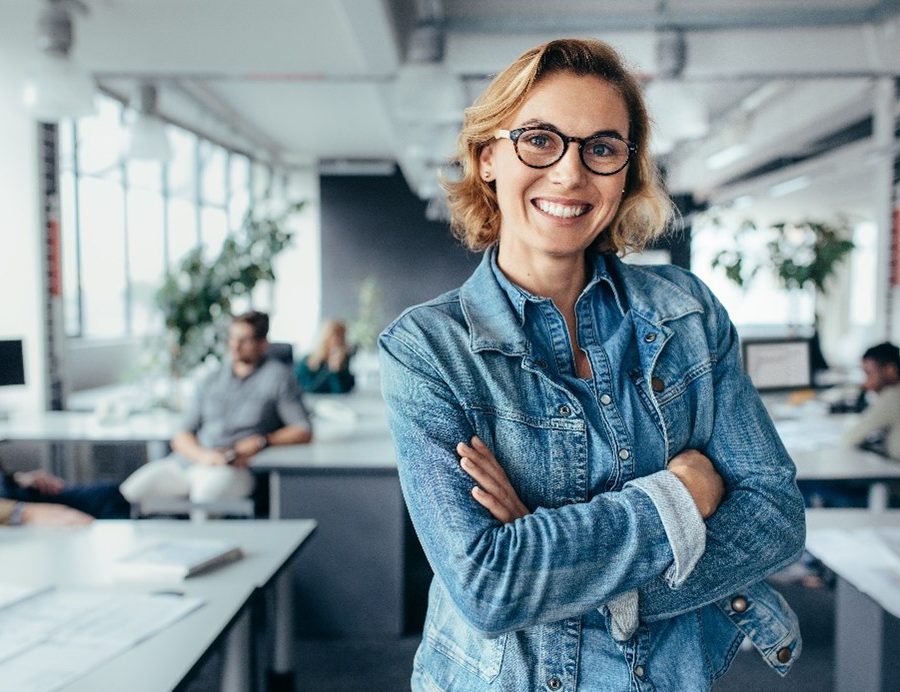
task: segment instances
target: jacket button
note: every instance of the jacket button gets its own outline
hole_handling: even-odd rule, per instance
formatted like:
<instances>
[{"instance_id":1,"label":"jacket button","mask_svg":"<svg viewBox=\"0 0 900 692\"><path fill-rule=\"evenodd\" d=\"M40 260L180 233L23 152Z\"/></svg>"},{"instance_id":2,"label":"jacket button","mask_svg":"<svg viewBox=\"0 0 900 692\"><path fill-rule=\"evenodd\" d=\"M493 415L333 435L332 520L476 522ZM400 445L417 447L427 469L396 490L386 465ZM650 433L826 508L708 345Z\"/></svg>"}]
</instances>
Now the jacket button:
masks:
<instances>
[{"instance_id":1,"label":"jacket button","mask_svg":"<svg viewBox=\"0 0 900 692\"><path fill-rule=\"evenodd\" d=\"M731 607L734 611L738 613L742 613L746 611L749 605L747 599L743 596L735 596L731 602Z\"/></svg>"},{"instance_id":2,"label":"jacket button","mask_svg":"<svg viewBox=\"0 0 900 692\"><path fill-rule=\"evenodd\" d=\"M651 380L651 386L653 391L657 393L664 391L665 386L664 382L658 377L653 377Z\"/></svg>"},{"instance_id":3,"label":"jacket button","mask_svg":"<svg viewBox=\"0 0 900 692\"><path fill-rule=\"evenodd\" d=\"M791 659L792 655L792 650L788 647L782 647L777 651L776 656L777 660L781 663L784 664L788 663Z\"/></svg>"},{"instance_id":4,"label":"jacket button","mask_svg":"<svg viewBox=\"0 0 900 692\"><path fill-rule=\"evenodd\" d=\"M628 449L620 449L618 453L619 458L623 460L627 460L630 456L630 453Z\"/></svg>"},{"instance_id":5,"label":"jacket button","mask_svg":"<svg viewBox=\"0 0 900 692\"><path fill-rule=\"evenodd\" d=\"M651 333L647 333L644 337L644 341L648 343L651 343L655 341L657 337L656 333L650 332Z\"/></svg>"},{"instance_id":6,"label":"jacket button","mask_svg":"<svg viewBox=\"0 0 900 692\"><path fill-rule=\"evenodd\" d=\"M612 401L612 399L610 395L606 394L602 394L599 400L601 404L605 405L609 405Z\"/></svg>"},{"instance_id":7,"label":"jacket button","mask_svg":"<svg viewBox=\"0 0 900 692\"><path fill-rule=\"evenodd\" d=\"M635 676L639 679L643 679L645 674L645 670L643 666L637 665L633 670Z\"/></svg>"},{"instance_id":8,"label":"jacket button","mask_svg":"<svg viewBox=\"0 0 900 692\"><path fill-rule=\"evenodd\" d=\"M559 407L558 411L560 415L565 416L569 416L571 413L571 408L567 405L563 405Z\"/></svg>"},{"instance_id":9,"label":"jacket button","mask_svg":"<svg viewBox=\"0 0 900 692\"><path fill-rule=\"evenodd\" d=\"M562 688L562 683L559 678L555 677L551 677L547 682L547 687L551 690L558 690Z\"/></svg>"}]
</instances>

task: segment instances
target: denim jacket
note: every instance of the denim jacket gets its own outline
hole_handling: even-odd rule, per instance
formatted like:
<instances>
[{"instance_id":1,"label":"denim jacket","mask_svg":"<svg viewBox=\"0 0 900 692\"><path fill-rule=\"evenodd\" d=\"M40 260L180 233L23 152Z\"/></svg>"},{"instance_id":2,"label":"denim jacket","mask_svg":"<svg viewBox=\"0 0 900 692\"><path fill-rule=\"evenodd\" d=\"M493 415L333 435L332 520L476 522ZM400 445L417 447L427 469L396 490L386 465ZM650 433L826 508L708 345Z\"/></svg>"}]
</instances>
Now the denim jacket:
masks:
<instances>
[{"instance_id":1,"label":"denim jacket","mask_svg":"<svg viewBox=\"0 0 900 692\"><path fill-rule=\"evenodd\" d=\"M694 275L670 266L635 267L606 256L607 267L618 276L632 314L640 367L618 382L635 388L665 440L665 454L650 465L659 473L676 453L692 447L708 455L725 481L727 497L706 524L706 549L688 577L674 581L667 576L675 555L652 497L633 485L589 497L586 484L585 420L577 397L545 374L509 301L493 275L488 254L463 287L403 313L381 336L383 390L397 449L401 484L412 519L435 574L422 644L416 658L415 687L433 690L576 690L581 616L636 588L641 623L652 623L691 614L699 634L683 646L703 649L705 687L724 672L745 634L773 668L783 675L801 652L797 620L783 599L761 579L796 559L804 544L803 504L794 480L795 470L741 364L737 335L721 305ZM477 433L491 447L531 514L505 526L493 519L470 495L472 481L459 467L454 447ZM642 641L647 627L639 627L625 654L635 662L632 689L655 689L643 676ZM651 669L681 665L680 660L651 660ZM632 456L649 453L634 439Z\"/></svg>"}]
</instances>

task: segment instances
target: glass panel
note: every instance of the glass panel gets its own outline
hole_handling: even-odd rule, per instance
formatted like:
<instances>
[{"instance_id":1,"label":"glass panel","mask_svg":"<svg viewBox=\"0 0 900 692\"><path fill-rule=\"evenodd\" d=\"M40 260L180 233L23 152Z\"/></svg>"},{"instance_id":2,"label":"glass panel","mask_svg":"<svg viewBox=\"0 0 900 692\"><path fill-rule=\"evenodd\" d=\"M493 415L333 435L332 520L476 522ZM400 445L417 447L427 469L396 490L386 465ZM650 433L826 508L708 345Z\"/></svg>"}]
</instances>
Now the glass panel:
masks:
<instances>
[{"instance_id":1,"label":"glass panel","mask_svg":"<svg viewBox=\"0 0 900 692\"><path fill-rule=\"evenodd\" d=\"M173 157L169 165L169 194L196 201L196 196L195 182L196 178L196 157L197 137L189 132L177 127L171 126L166 128L173 153Z\"/></svg>"},{"instance_id":2,"label":"glass panel","mask_svg":"<svg viewBox=\"0 0 900 692\"><path fill-rule=\"evenodd\" d=\"M169 225L168 242L168 264L170 271L175 270L186 253L197 246L197 213L196 206L193 202L182 199L174 198L169 200L168 209L168 221Z\"/></svg>"},{"instance_id":3,"label":"glass panel","mask_svg":"<svg viewBox=\"0 0 900 692\"><path fill-rule=\"evenodd\" d=\"M240 227L249 205L250 162L247 157L233 153L229 161L230 178L230 193L228 203L228 216L229 228L233 230Z\"/></svg>"},{"instance_id":4,"label":"glass panel","mask_svg":"<svg viewBox=\"0 0 900 692\"><path fill-rule=\"evenodd\" d=\"M61 170L72 170L74 163L74 120L66 118L60 121L58 128L58 147L59 165Z\"/></svg>"},{"instance_id":5,"label":"glass panel","mask_svg":"<svg viewBox=\"0 0 900 692\"><path fill-rule=\"evenodd\" d=\"M207 257L212 258L218 255L222 247L223 242L228 234L228 221L226 212L221 209L210 207L204 207L202 211L201 219L203 243L205 248L204 253Z\"/></svg>"},{"instance_id":6,"label":"glass panel","mask_svg":"<svg viewBox=\"0 0 900 692\"><path fill-rule=\"evenodd\" d=\"M851 275L850 289L851 293L849 304L854 307L850 312L852 325L870 326L875 323L877 260L877 229L874 223L865 222L860 224L855 228L853 240L856 247L850 255Z\"/></svg>"},{"instance_id":7,"label":"glass panel","mask_svg":"<svg viewBox=\"0 0 900 692\"><path fill-rule=\"evenodd\" d=\"M71 170L63 170L60 175L60 209L63 293L63 306L66 336L78 336L80 332L80 319L78 299L78 254L75 211L75 176Z\"/></svg>"},{"instance_id":8,"label":"glass panel","mask_svg":"<svg viewBox=\"0 0 900 692\"><path fill-rule=\"evenodd\" d=\"M123 218L124 195L120 185L105 179L82 177L79 183L82 262L82 283L84 302L83 337L122 337L126 333L125 314L126 281L125 266L125 236Z\"/></svg>"},{"instance_id":9,"label":"glass panel","mask_svg":"<svg viewBox=\"0 0 900 692\"><path fill-rule=\"evenodd\" d=\"M153 161L129 160L127 164L127 183L130 188L137 188L154 191L158 192L162 190L162 173L163 167L161 163Z\"/></svg>"},{"instance_id":10,"label":"glass panel","mask_svg":"<svg viewBox=\"0 0 900 692\"><path fill-rule=\"evenodd\" d=\"M78 154L79 172L84 175L100 175L116 179L121 176L120 166L124 129L121 123L122 106L117 102L107 97L97 98L98 110L96 115L78 119Z\"/></svg>"},{"instance_id":11,"label":"glass panel","mask_svg":"<svg viewBox=\"0 0 900 692\"><path fill-rule=\"evenodd\" d=\"M226 205L226 174L227 154L226 150L219 146L201 139L200 147L202 166L201 191L203 203L213 205L222 206Z\"/></svg>"},{"instance_id":12,"label":"glass panel","mask_svg":"<svg viewBox=\"0 0 900 692\"><path fill-rule=\"evenodd\" d=\"M164 201L159 193L141 190L131 190L128 195L127 209L128 219L128 245L132 308L132 333L142 335L160 326L160 316L154 305L153 299L155 292L161 284L165 269L163 233L164 215Z\"/></svg>"}]
</instances>

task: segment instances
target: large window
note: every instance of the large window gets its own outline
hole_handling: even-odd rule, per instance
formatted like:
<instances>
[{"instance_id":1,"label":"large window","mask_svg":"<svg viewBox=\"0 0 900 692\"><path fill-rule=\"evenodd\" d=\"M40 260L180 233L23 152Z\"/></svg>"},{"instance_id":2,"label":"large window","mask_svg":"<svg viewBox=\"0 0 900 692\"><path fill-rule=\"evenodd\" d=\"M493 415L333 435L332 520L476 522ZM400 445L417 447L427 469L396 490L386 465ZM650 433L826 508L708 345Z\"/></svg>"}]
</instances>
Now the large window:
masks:
<instances>
[{"instance_id":1,"label":"large window","mask_svg":"<svg viewBox=\"0 0 900 692\"><path fill-rule=\"evenodd\" d=\"M112 338L138 336L160 331L159 315L153 306L153 295L168 270L176 266L187 252L200 245L210 254L217 253L229 231L238 227L252 200L254 164L246 157L178 127L169 126L168 133L174 156L169 164L128 161L121 156L125 139L124 107L113 99L103 97L96 115L60 125L60 212L62 220L65 323L67 336L87 338Z\"/></svg>"}]
</instances>

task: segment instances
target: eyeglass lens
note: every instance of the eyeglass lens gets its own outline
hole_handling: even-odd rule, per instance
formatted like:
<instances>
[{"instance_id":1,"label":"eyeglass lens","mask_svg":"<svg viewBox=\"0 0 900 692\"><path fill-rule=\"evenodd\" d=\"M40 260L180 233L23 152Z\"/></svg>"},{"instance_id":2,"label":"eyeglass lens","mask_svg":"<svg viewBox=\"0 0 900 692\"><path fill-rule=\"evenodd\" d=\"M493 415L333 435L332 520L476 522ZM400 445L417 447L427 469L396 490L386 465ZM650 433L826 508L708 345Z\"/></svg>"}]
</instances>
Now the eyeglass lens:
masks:
<instances>
[{"instance_id":1,"label":"eyeglass lens","mask_svg":"<svg viewBox=\"0 0 900 692\"><path fill-rule=\"evenodd\" d=\"M548 167L562 158L567 147L562 137L552 130L528 129L518 135L514 142L518 157L527 165L537 167ZM612 174L622 169L628 161L630 153L627 143L615 137L601 135L586 139L580 146L580 155L584 165L594 172L600 174Z\"/></svg>"}]
</instances>

